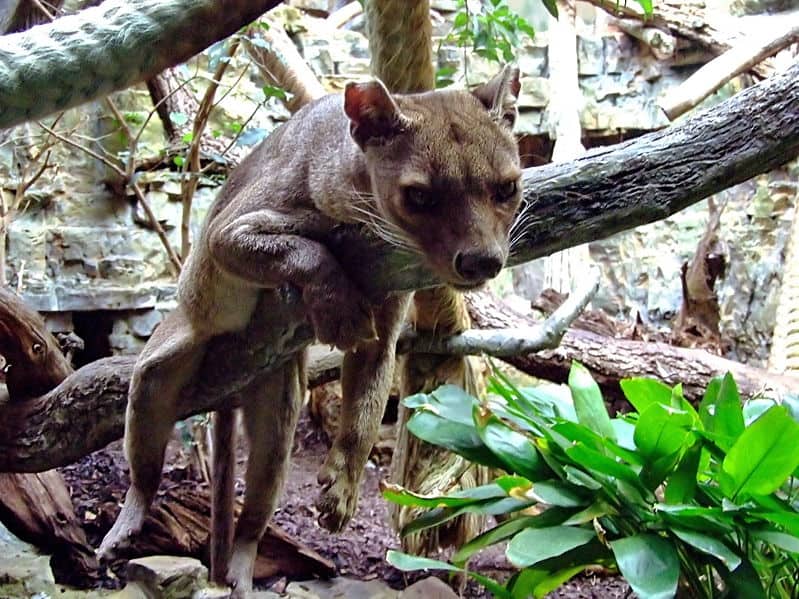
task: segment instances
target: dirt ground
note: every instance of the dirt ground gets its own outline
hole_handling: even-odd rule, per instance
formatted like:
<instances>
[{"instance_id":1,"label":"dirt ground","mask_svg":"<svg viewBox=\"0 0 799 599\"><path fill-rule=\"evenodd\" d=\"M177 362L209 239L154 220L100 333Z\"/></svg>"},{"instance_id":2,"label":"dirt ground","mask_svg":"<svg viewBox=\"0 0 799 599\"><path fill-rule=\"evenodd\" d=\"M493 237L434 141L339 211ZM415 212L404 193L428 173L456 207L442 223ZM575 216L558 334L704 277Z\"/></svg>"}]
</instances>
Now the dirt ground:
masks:
<instances>
[{"instance_id":1,"label":"dirt ground","mask_svg":"<svg viewBox=\"0 0 799 599\"><path fill-rule=\"evenodd\" d=\"M388 523L387 505L378 492L378 482L387 475L383 467L369 463L356 515L344 531L336 535L330 534L316 523L316 513L313 504L318 492L316 473L329 448L323 436L303 414L296 435L291 467L280 507L274 517L274 522L288 533L335 563L339 575L362 580L379 579L396 588L403 588L430 573L404 573L390 566L384 559L387 550L400 547L398 538ZM116 443L62 470L70 488L78 516L83 520L90 542L96 546L111 523L97 517L98 505L119 500L128 486L127 470L120 443ZM616 576L585 575L577 578L549 596L553 599L611 599L631 596L629 587ZM198 477L182 444L176 439L169 447L165 478L175 484ZM474 570L501 579L509 577L514 571L504 557L504 548L498 547L483 552L470 564ZM480 599L491 596L473 582L461 591L463 599ZM122 574L120 570L109 573L101 582L102 586L120 587ZM285 579L265 581L260 587L280 591L287 584ZM239 479L236 490L241 491L242 483Z\"/></svg>"}]
</instances>

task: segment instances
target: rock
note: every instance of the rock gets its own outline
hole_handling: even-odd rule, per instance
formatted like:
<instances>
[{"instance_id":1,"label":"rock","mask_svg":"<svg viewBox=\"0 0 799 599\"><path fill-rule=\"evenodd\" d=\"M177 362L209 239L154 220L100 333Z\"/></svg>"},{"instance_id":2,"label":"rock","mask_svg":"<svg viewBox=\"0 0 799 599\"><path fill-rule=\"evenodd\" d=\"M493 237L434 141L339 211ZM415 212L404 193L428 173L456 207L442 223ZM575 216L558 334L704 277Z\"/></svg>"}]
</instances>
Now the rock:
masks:
<instances>
[{"instance_id":1,"label":"rock","mask_svg":"<svg viewBox=\"0 0 799 599\"><path fill-rule=\"evenodd\" d=\"M164 599L183 599L194 596L194 593L206 587L208 578L208 570L199 560L192 558L161 555L134 559L129 561L127 567L127 576L129 581L137 583L143 587L145 592Z\"/></svg>"},{"instance_id":2,"label":"rock","mask_svg":"<svg viewBox=\"0 0 799 599\"><path fill-rule=\"evenodd\" d=\"M137 582L129 582L125 587L120 590L109 595L107 599L150 599L150 597L147 593L144 586Z\"/></svg>"},{"instance_id":3,"label":"rock","mask_svg":"<svg viewBox=\"0 0 799 599\"><path fill-rule=\"evenodd\" d=\"M378 580L362 581L339 577L326 581L314 580L299 582L292 582L286 589L285 596L292 599L398 599L399 592L390 588L384 583Z\"/></svg>"},{"instance_id":4,"label":"rock","mask_svg":"<svg viewBox=\"0 0 799 599\"><path fill-rule=\"evenodd\" d=\"M432 576L419 581L410 586L400 593L399 599L458 599L458 594L453 591L446 583L439 579Z\"/></svg>"},{"instance_id":5,"label":"rock","mask_svg":"<svg viewBox=\"0 0 799 599\"><path fill-rule=\"evenodd\" d=\"M214 585L210 585L196 591L192 596L192 599L229 599L231 595L231 590L227 587L223 587ZM268 594L267 596L262 599L268 599Z\"/></svg>"},{"instance_id":6,"label":"rock","mask_svg":"<svg viewBox=\"0 0 799 599\"><path fill-rule=\"evenodd\" d=\"M26 597L38 594L51 595L55 592L55 582L49 562L49 556L39 555L35 547L22 541L10 532L0 522L0 597Z\"/></svg>"}]
</instances>

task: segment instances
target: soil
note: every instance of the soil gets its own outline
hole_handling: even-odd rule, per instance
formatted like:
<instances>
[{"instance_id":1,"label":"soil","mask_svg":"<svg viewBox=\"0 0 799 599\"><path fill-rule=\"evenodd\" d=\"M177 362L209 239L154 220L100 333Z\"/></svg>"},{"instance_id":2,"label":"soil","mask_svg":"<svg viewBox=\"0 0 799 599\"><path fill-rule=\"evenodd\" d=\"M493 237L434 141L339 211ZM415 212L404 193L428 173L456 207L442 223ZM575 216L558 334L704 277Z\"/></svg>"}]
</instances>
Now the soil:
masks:
<instances>
[{"instance_id":1,"label":"soil","mask_svg":"<svg viewBox=\"0 0 799 599\"><path fill-rule=\"evenodd\" d=\"M394 588L402 588L431 573L404 573L390 566L384 559L387 550L399 548L399 538L389 525L387 507L378 490L378 482L388 475L385 467L369 462L356 515L343 532L334 536L316 523L317 514L313 504L318 492L316 474L328 450L324 435L313 426L307 416L303 415L297 430L291 468L280 506L274 517L274 522L288 533L335 563L339 575L362 580L379 579ZM120 502L128 485L127 468L120 443L115 443L61 470L71 491L77 514L83 521L90 542L96 547L112 523L108 514L116 514L116 508L108 509ZM631 596L629 586L617 577L599 574L584 574L548 596L553 599L611 599ZM190 455L178 438L179 432L169 447L162 486L181 484L203 484ZM481 553L471 564L472 569L500 580L512 575L515 569L505 560L503 547L494 547ZM124 569L118 567L107 572L100 584L107 587L119 587L124 577ZM466 599L480 599L492 596L470 581L460 595ZM258 586L280 592L287 583L286 579L266 580ZM239 476L237 491L241 492L243 484ZM242 447L240 462L245 457Z\"/></svg>"}]
</instances>

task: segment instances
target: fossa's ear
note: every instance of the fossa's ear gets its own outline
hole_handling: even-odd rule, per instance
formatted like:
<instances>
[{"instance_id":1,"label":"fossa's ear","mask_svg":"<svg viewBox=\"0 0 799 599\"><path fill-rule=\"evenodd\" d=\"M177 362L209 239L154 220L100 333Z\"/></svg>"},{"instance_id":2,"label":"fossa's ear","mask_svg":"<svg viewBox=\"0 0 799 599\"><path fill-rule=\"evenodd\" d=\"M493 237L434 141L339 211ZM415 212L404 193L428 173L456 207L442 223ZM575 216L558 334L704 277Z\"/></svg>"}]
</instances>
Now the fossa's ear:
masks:
<instances>
[{"instance_id":1,"label":"fossa's ear","mask_svg":"<svg viewBox=\"0 0 799 599\"><path fill-rule=\"evenodd\" d=\"M379 145L384 143L407 128L409 120L401 111L382 82L377 80L360 83L351 82L346 85L344 97L344 110L350 121L350 134L363 150L369 144Z\"/></svg>"},{"instance_id":2,"label":"fossa's ear","mask_svg":"<svg viewBox=\"0 0 799 599\"><path fill-rule=\"evenodd\" d=\"M513 128L517 115L516 103L520 92L520 73L518 67L507 65L490 80L474 89L472 93L477 97L490 113L493 119L509 128Z\"/></svg>"}]
</instances>

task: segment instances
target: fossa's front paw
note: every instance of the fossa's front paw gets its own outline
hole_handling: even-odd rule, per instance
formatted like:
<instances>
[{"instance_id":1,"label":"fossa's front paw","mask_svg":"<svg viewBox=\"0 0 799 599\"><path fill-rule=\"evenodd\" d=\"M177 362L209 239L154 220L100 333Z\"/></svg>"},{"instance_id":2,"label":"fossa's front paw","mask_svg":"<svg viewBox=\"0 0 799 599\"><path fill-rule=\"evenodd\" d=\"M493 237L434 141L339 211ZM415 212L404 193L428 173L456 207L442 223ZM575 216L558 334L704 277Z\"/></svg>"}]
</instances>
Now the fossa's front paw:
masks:
<instances>
[{"instance_id":1,"label":"fossa's front paw","mask_svg":"<svg viewBox=\"0 0 799 599\"><path fill-rule=\"evenodd\" d=\"M377 335L372 307L368 300L350 283L342 281L334 288L325 284L306 288L307 296L306 301L309 307L310 317L319 343L334 345L345 352L360 344L377 339Z\"/></svg>"},{"instance_id":2,"label":"fossa's front paw","mask_svg":"<svg viewBox=\"0 0 799 599\"><path fill-rule=\"evenodd\" d=\"M353 481L347 472L343 455L333 448L318 476L318 482L324 487L317 500L316 505L319 515L318 521L321 526L332 532L340 532L353 516L357 507L359 481Z\"/></svg>"}]
</instances>

